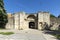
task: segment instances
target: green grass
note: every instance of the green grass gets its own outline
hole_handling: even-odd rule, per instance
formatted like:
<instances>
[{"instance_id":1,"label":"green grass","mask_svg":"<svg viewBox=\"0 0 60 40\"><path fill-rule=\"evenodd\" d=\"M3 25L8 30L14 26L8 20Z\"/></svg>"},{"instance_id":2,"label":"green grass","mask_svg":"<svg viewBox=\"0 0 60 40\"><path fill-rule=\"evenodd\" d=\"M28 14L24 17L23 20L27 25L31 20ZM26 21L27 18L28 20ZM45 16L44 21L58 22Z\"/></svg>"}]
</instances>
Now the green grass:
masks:
<instances>
[{"instance_id":1,"label":"green grass","mask_svg":"<svg viewBox=\"0 0 60 40\"><path fill-rule=\"evenodd\" d=\"M2 28L0 28L0 30L5 30Z\"/></svg>"},{"instance_id":2,"label":"green grass","mask_svg":"<svg viewBox=\"0 0 60 40\"><path fill-rule=\"evenodd\" d=\"M5 35L10 35L15 33L12 32L0 32L0 34Z\"/></svg>"}]
</instances>

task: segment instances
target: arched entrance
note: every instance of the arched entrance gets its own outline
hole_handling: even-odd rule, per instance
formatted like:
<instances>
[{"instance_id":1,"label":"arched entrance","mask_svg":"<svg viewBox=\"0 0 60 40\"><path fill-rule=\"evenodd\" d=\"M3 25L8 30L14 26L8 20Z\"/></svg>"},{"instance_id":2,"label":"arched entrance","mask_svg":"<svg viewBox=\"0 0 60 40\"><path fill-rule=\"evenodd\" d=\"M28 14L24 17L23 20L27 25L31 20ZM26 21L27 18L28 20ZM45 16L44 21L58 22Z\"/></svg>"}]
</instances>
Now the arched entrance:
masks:
<instances>
[{"instance_id":1,"label":"arched entrance","mask_svg":"<svg viewBox=\"0 0 60 40\"><path fill-rule=\"evenodd\" d=\"M29 22L29 28L34 29L35 29L35 22Z\"/></svg>"}]
</instances>

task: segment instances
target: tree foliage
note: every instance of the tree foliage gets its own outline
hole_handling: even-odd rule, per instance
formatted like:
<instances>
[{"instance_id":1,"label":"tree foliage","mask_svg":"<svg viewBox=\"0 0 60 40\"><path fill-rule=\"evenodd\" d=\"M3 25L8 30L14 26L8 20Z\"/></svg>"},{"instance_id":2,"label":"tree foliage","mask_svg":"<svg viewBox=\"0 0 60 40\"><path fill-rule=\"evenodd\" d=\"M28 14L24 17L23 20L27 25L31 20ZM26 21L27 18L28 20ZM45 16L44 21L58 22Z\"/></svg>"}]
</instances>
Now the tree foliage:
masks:
<instances>
[{"instance_id":1,"label":"tree foliage","mask_svg":"<svg viewBox=\"0 0 60 40\"><path fill-rule=\"evenodd\" d=\"M60 15L57 17L60 18Z\"/></svg>"},{"instance_id":2,"label":"tree foliage","mask_svg":"<svg viewBox=\"0 0 60 40\"><path fill-rule=\"evenodd\" d=\"M0 28L5 28L6 23L8 22L7 18L7 14L5 8L4 10L4 5L3 0L0 0Z\"/></svg>"},{"instance_id":3,"label":"tree foliage","mask_svg":"<svg viewBox=\"0 0 60 40\"><path fill-rule=\"evenodd\" d=\"M50 17L57 17L52 14L50 14Z\"/></svg>"}]
</instances>

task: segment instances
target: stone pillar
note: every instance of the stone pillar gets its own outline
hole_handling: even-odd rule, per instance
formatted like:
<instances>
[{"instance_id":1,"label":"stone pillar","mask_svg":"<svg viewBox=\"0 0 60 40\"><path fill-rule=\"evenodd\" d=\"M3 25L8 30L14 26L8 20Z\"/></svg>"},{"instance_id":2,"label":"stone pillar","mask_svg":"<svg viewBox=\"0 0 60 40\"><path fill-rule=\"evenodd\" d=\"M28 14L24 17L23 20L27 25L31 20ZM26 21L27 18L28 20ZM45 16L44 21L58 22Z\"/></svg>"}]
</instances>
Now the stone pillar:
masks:
<instances>
[{"instance_id":1,"label":"stone pillar","mask_svg":"<svg viewBox=\"0 0 60 40\"><path fill-rule=\"evenodd\" d=\"M41 30L42 30L42 26L43 20L43 14L44 13L40 12L38 14L38 29Z\"/></svg>"},{"instance_id":2,"label":"stone pillar","mask_svg":"<svg viewBox=\"0 0 60 40\"><path fill-rule=\"evenodd\" d=\"M18 29L18 25L19 19L18 14L17 12L14 16L15 22L15 29Z\"/></svg>"}]
</instances>

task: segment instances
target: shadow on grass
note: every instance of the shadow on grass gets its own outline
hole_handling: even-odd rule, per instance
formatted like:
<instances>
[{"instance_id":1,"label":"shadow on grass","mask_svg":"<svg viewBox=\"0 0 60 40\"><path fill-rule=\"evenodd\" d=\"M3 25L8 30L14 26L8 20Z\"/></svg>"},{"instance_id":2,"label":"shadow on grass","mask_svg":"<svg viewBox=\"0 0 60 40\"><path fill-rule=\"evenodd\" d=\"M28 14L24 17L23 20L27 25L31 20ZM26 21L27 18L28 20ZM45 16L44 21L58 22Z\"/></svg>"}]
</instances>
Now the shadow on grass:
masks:
<instances>
[{"instance_id":1,"label":"shadow on grass","mask_svg":"<svg viewBox=\"0 0 60 40\"><path fill-rule=\"evenodd\" d=\"M44 30L45 35L46 34L50 34L54 36L59 40L60 40L60 31L52 30Z\"/></svg>"}]
</instances>

